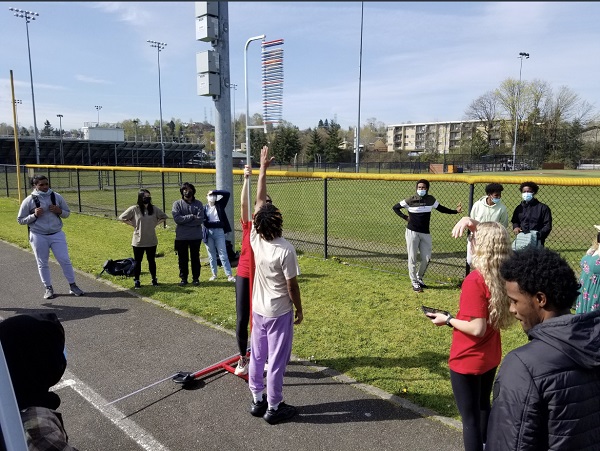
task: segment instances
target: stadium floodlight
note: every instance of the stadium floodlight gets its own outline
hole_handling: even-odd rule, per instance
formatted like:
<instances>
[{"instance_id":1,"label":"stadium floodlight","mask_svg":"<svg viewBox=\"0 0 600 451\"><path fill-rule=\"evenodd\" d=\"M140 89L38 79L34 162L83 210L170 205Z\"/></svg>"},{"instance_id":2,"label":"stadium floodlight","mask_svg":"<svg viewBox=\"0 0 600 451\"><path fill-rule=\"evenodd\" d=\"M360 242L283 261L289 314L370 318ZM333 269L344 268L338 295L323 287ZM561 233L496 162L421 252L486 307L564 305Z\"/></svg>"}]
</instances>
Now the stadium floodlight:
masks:
<instances>
[{"instance_id":1,"label":"stadium floodlight","mask_svg":"<svg viewBox=\"0 0 600 451\"><path fill-rule=\"evenodd\" d=\"M99 127L99 112L102 108L102 106L100 105L95 105L95 109L97 110L97 127Z\"/></svg>"},{"instance_id":2,"label":"stadium floodlight","mask_svg":"<svg viewBox=\"0 0 600 451\"><path fill-rule=\"evenodd\" d=\"M521 84L521 80L522 66L523 58L528 59L530 55L525 52L520 52L519 55L520 60L519 82L517 88L517 92L515 102L515 124L514 137L513 150L512 169L514 172L516 165L516 150L517 144L518 124L519 102L520 98Z\"/></svg>"},{"instance_id":3,"label":"stadium floodlight","mask_svg":"<svg viewBox=\"0 0 600 451\"><path fill-rule=\"evenodd\" d=\"M165 48L167 44L161 42L150 40L146 41L151 44L151 47L157 48L158 74L159 101L159 110L160 132L161 154L161 164L163 168L165 165L165 154L163 136L162 104L161 87L160 64L160 52Z\"/></svg>"},{"instance_id":4,"label":"stadium floodlight","mask_svg":"<svg viewBox=\"0 0 600 451\"><path fill-rule=\"evenodd\" d=\"M36 164L40 165L40 156L37 124L34 91L34 86L32 72L30 45L28 26L29 22L34 20L40 15L36 12L23 10L11 7L8 9L13 12L16 17L24 18L26 25L27 42L29 63L30 76L32 99L34 127L34 135L36 158Z\"/></svg>"}]
</instances>

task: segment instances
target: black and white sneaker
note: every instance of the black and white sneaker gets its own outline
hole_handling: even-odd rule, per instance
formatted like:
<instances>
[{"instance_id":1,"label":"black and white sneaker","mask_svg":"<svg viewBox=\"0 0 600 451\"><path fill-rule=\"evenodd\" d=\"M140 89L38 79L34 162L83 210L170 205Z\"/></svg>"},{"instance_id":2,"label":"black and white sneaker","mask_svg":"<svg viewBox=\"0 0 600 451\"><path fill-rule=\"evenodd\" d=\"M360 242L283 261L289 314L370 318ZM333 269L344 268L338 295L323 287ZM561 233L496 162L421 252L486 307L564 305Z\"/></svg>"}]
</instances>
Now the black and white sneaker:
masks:
<instances>
[{"instance_id":1,"label":"black and white sneaker","mask_svg":"<svg viewBox=\"0 0 600 451\"><path fill-rule=\"evenodd\" d=\"M412 283L413 291L418 292L423 292L423 288L421 286L418 282L414 282Z\"/></svg>"},{"instance_id":2,"label":"black and white sneaker","mask_svg":"<svg viewBox=\"0 0 600 451\"><path fill-rule=\"evenodd\" d=\"M296 415L297 411L296 407L281 402L276 410L269 408L264 415L263 418L266 422L272 425L289 419Z\"/></svg>"},{"instance_id":3,"label":"black and white sneaker","mask_svg":"<svg viewBox=\"0 0 600 451\"><path fill-rule=\"evenodd\" d=\"M417 279L417 282L421 288L428 288L428 286L424 283L422 279Z\"/></svg>"}]
</instances>

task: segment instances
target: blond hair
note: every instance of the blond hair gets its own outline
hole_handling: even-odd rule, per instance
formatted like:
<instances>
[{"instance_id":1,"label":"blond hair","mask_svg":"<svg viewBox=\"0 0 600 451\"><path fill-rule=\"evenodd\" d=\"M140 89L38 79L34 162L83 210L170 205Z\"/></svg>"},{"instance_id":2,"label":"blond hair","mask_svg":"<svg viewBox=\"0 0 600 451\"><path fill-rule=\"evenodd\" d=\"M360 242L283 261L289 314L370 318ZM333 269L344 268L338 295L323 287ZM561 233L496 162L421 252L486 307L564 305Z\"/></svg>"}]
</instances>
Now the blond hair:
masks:
<instances>
[{"instance_id":1,"label":"blond hair","mask_svg":"<svg viewBox=\"0 0 600 451\"><path fill-rule=\"evenodd\" d=\"M488 306L489 316L489 323L496 329L505 329L514 321L514 317L509 311L510 306L504 281L501 277L499 269L502 263L509 258L512 252L509 235L505 227L496 222L483 222L478 225L476 230L474 255L472 263L482 276L491 294Z\"/></svg>"}]
</instances>

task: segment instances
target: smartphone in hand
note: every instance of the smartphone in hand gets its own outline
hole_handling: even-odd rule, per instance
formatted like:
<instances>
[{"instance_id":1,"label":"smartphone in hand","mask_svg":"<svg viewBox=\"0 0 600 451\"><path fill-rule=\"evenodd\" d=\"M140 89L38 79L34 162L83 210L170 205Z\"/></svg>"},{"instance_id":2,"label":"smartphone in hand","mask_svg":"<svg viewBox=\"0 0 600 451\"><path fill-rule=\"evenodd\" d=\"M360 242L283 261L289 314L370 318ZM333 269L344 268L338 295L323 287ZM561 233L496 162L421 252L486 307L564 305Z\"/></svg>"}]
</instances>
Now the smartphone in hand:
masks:
<instances>
[{"instance_id":1,"label":"smartphone in hand","mask_svg":"<svg viewBox=\"0 0 600 451\"><path fill-rule=\"evenodd\" d=\"M448 316L449 314L449 312L444 310L434 308L423 306L421 306L421 311L422 309L423 313L427 315L429 313L435 314L436 313L441 313Z\"/></svg>"}]
</instances>

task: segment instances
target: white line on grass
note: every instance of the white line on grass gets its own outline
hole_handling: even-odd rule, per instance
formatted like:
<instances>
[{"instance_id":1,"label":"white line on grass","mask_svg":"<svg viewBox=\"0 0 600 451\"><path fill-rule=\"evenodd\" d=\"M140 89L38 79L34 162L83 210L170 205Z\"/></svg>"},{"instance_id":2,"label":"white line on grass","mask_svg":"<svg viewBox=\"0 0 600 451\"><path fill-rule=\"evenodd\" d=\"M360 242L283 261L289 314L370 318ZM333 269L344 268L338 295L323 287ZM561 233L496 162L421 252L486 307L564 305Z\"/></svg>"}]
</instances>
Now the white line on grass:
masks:
<instances>
[{"instance_id":1,"label":"white line on grass","mask_svg":"<svg viewBox=\"0 0 600 451\"><path fill-rule=\"evenodd\" d=\"M169 449L152 437L152 435L139 426L133 421L127 418L117 409L111 405L107 406L107 401L103 398L90 387L78 379L69 371L65 371L63 378L60 383L53 387L55 391L66 387L70 387L80 395L102 414L126 434L130 438L138 444L142 448L149 451L169 451Z\"/></svg>"}]
</instances>

